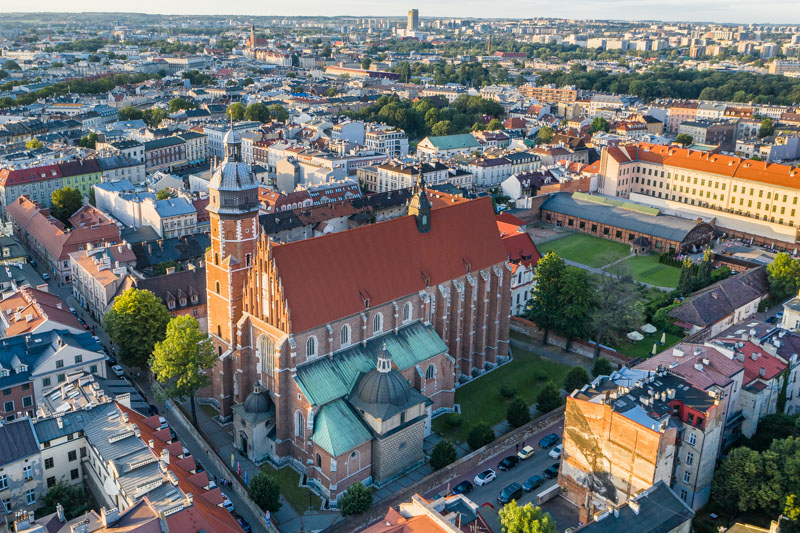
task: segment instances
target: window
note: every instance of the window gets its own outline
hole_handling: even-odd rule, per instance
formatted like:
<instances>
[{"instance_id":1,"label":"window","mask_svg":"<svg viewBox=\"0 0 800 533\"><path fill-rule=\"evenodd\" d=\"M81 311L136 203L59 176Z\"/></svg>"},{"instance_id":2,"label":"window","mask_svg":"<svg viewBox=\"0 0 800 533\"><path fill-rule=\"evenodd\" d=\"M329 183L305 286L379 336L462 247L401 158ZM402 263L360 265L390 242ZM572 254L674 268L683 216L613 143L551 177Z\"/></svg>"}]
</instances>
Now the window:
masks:
<instances>
[{"instance_id":1,"label":"window","mask_svg":"<svg viewBox=\"0 0 800 533\"><path fill-rule=\"evenodd\" d=\"M77 364L82 362L82 355L77 355L74 357L76 365Z\"/></svg>"},{"instance_id":2,"label":"window","mask_svg":"<svg viewBox=\"0 0 800 533\"><path fill-rule=\"evenodd\" d=\"M322 462L320 454L318 453L316 456L316 466L319 468L323 467L322 466Z\"/></svg>"},{"instance_id":3,"label":"window","mask_svg":"<svg viewBox=\"0 0 800 533\"><path fill-rule=\"evenodd\" d=\"M378 313L374 316L373 321L373 334L376 334L381 332L383 328L383 317L381 313Z\"/></svg>"},{"instance_id":4,"label":"window","mask_svg":"<svg viewBox=\"0 0 800 533\"><path fill-rule=\"evenodd\" d=\"M348 324L344 324L340 331L340 346L344 347L349 345L351 341L351 329Z\"/></svg>"},{"instance_id":5,"label":"window","mask_svg":"<svg viewBox=\"0 0 800 533\"><path fill-rule=\"evenodd\" d=\"M48 488L50 488L54 486L56 482L56 480L54 476L51 476L47 478L47 484Z\"/></svg>"},{"instance_id":6,"label":"window","mask_svg":"<svg viewBox=\"0 0 800 533\"><path fill-rule=\"evenodd\" d=\"M3 474L1 475L0 476L0 490L4 490L8 488L8 480L7 475Z\"/></svg>"},{"instance_id":7,"label":"window","mask_svg":"<svg viewBox=\"0 0 800 533\"><path fill-rule=\"evenodd\" d=\"M10 395L12 393L12 389L11 388L7 388L3 390L3 395Z\"/></svg>"},{"instance_id":8,"label":"window","mask_svg":"<svg viewBox=\"0 0 800 533\"><path fill-rule=\"evenodd\" d=\"M63 374L58 374L57 379L58 382L61 383L66 381L66 377L65 374L61 373Z\"/></svg>"},{"instance_id":9,"label":"window","mask_svg":"<svg viewBox=\"0 0 800 533\"><path fill-rule=\"evenodd\" d=\"M306 346L307 357L311 357L316 355L316 338L313 336L311 336L307 339Z\"/></svg>"},{"instance_id":10,"label":"window","mask_svg":"<svg viewBox=\"0 0 800 533\"><path fill-rule=\"evenodd\" d=\"M57 360L56 363L56 368L62 368L64 367L64 363L63 360Z\"/></svg>"},{"instance_id":11,"label":"window","mask_svg":"<svg viewBox=\"0 0 800 533\"><path fill-rule=\"evenodd\" d=\"M71 470L71 479L73 480L78 479L79 475L79 471L78 469L75 469Z\"/></svg>"},{"instance_id":12,"label":"window","mask_svg":"<svg viewBox=\"0 0 800 533\"><path fill-rule=\"evenodd\" d=\"M688 493L685 489L681 489L680 494L680 498L685 502L687 501L688 497Z\"/></svg>"},{"instance_id":13,"label":"window","mask_svg":"<svg viewBox=\"0 0 800 533\"><path fill-rule=\"evenodd\" d=\"M693 463L694 454L691 452L687 452L686 460L686 464L688 465L692 465Z\"/></svg>"},{"instance_id":14,"label":"window","mask_svg":"<svg viewBox=\"0 0 800 533\"><path fill-rule=\"evenodd\" d=\"M30 396L28 396L23 398L23 407L28 407L32 406L32 397Z\"/></svg>"},{"instance_id":15,"label":"window","mask_svg":"<svg viewBox=\"0 0 800 533\"><path fill-rule=\"evenodd\" d=\"M23 478L25 481L33 479L33 469L32 465L28 464L23 467Z\"/></svg>"},{"instance_id":16,"label":"window","mask_svg":"<svg viewBox=\"0 0 800 533\"><path fill-rule=\"evenodd\" d=\"M688 483L690 482L691 478L691 472L687 470L685 470L683 476L683 482Z\"/></svg>"},{"instance_id":17,"label":"window","mask_svg":"<svg viewBox=\"0 0 800 533\"><path fill-rule=\"evenodd\" d=\"M412 319L412 303L408 302L404 305L403 310L403 321L406 322Z\"/></svg>"},{"instance_id":18,"label":"window","mask_svg":"<svg viewBox=\"0 0 800 533\"><path fill-rule=\"evenodd\" d=\"M246 257L246 265L247 267L251 266L251 254L246 254L245 259Z\"/></svg>"},{"instance_id":19,"label":"window","mask_svg":"<svg viewBox=\"0 0 800 533\"><path fill-rule=\"evenodd\" d=\"M215 284L215 292L218 294L220 294L220 285L219 281L216 281Z\"/></svg>"},{"instance_id":20,"label":"window","mask_svg":"<svg viewBox=\"0 0 800 533\"><path fill-rule=\"evenodd\" d=\"M97 365L91 365L89 368L90 373L95 374L97 373L98 369Z\"/></svg>"},{"instance_id":21,"label":"window","mask_svg":"<svg viewBox=\"0 0 800 533\"><path fill-rule=\"evenodd\" d=\"M68 459L69 461L73 461L77 460L77 452L76 450L72 450L68 452Z\"/></svg>"},{"instance_id":22,"label":"window","mask_svg":"<svg viewBox=\"0 0 800 533\"><path fill-rule=\"evenodd\" d=\"M54 462L53 458L48 458L46 459L45 460L45 469L50 469L54 467Z\"/></svg>"},{"instance_id":23,"label":"window","mask_svg":"<svg viewBox=\"0 0 800 533\"><path fill-rule=\"evenodd\" d=\"M4 410L6 413L13 412L14 410L14 403L13 401L9 401L4 403Z\"/></svg>"},{"instance_id":24,"label":"window","mask_svg":"<svg viewBox=\"0 0 800 533\"><path fill-rule=\"evenodd\" d=\"M87 454L86 447L81 447L80 452L80 456L81 458L85 458Z\"/></svg>"},{"instance_id":25,"label":"window","mask_svg":"<svg viewBox=\"0 0 800 533\"><path fill-rule=\"evenodd\" d=\"M304 418L301 412L298 410L295 417L295 435L299 437L304 437L305 425Z\"/></svg>"},{"instance_id":26,"label":"window","mask_svg":"<svg viewBox=\"0 0 800 533\"><path fill-rule=\"evenodd\" d=\"M429 380L434 379L435 373L435 365L431 364L427 367L426 374L426 379Z\"/></svg>"},{"instance_id":27,"label":"window","mask_svg":"<svg viewBox=\"0 0 800 533\"><path fill-rule=\"evenodd\" d=\"M26 499L28 504L34 504L36 501L35 492L32 488L26 492Z\"/></svg>"},{"instance_id":28,"label":"window","mask_svg":"<svg viewBox=\"0 0 800 533\"><path fill-rule=\"evenodd\" d=\"M694 446L696 443L696 436L694 432L690 433L687 440L690 445Z\"/></svg>"}]
</instances>

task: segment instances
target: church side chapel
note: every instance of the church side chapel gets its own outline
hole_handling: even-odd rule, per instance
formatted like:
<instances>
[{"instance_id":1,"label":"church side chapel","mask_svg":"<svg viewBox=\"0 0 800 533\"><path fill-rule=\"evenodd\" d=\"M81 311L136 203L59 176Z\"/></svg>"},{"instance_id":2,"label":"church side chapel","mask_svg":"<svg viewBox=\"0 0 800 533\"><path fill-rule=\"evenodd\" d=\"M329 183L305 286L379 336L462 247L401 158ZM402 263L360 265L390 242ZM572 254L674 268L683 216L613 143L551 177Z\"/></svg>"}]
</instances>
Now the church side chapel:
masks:
<instances>
[{"instance_id":1,"label":"church side chapel","mask_svg":"<svg viewBox=\"0 0 800 533\"><path fill-rule=\"evenodd\" d=\"M241 139L232 129L224 138L226 156L215 170L210 185L211 246L206 254L209 330L218 356L204 400L219 407L223 421L232 421L235 446L254 461L288 464L307 476L308 483L333 502L355 481L381 485L424 461L423 440L430 432L431 416L452 410L456 383L470 380L508 358L510 270L489 197L432 209L424 179L419 176L405 216L320 237L283 244L272 243L260 229L257 181L241 158Z\"/></svg>"}]
</instances>

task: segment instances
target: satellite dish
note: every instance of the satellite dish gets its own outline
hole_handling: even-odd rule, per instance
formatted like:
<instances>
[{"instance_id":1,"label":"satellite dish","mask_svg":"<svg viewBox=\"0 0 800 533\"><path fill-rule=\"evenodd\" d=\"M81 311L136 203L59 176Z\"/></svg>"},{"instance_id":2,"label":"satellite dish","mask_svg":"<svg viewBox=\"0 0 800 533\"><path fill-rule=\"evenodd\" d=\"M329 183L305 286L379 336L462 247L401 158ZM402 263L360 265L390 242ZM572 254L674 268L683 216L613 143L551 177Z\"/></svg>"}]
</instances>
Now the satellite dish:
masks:
<instances>
[{"instance_id":1,"label":"satellite dish","mask_svg":"<svg viewBox=\"0 0 800 533\"><path fill-rule=\"evenodd\" d=\"M104 489L108 495L113 497L119 494L119 489L113 479L110 477L105 480L104 485Z\"/></svg>"}]
</instances>

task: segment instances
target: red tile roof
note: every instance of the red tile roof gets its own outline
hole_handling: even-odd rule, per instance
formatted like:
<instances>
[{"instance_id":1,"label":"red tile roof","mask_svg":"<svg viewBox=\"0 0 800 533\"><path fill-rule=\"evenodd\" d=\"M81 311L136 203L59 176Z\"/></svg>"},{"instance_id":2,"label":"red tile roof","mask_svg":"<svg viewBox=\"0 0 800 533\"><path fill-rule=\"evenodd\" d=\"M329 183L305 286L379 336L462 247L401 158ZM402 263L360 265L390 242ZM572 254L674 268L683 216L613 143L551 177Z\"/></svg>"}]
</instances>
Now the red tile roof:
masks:
<instances>
[{"instance_id":1,"label":"red tile roof","mask_svg":"<svg viewBox=\"0 0 800 533\"><path fill-rule=\"evenodd\" d=\"M767 381L775 377L786 369L788 366L776 357L768 353L762 348L749 341L743 341L740 339L733 338L731 339L716 339L725 342L742 343L743 345L736 350L744 355L744 359L743 364L745 368L745 373L743 381L743 386L747 386L759 379ZM762 367L764 370L764 376L760 375ZM758 354L756 359L752 359L754 354Z\"/></svg>"},{"instance_id":2,"label":"red tile roof","mask_svg":"<svg viewBox=\"0 0 800 533\"><path fill-rule=\"evenodd\" d=\"M81 325L69 310L68 306L57 296L31 287L23 287L13 294L0 301L0 309L9 324L5 331L6 337L33 332L48 320L52 321L57 329L70 328L76 331L82 331ZM21 317L18 321L15 315L18 311ZM27 316L32 316L32 320L27 320Z\"/></svg>"},{"instance_id":3,"label":"red tile roof","mask_svg":"<svg viewBox=\"0 0 800 533\"><path fill-rule=\"evenodd\" d=\"M507 252L499 236L490 198L486 197L432 210L430 232L419 233L414 217L406 216L330 235L274 246L272 252L284 288L289 311L292 331L299 332L364 311L366 298L373 307L424 289L427 281L430 286L464 276L467 272L465 262L474 271L505 262Z\"/></svg>"},{"instance_id":4,"label":"red tile roof","mask_svg":"<svg viewBox=\"0 0 800 533\"><path fill-rule=\"evenodd\" d=\"M5 168L0 170L0 185L5 187L27 183L36 182L51 179L61 178L61 174L57 164L37 167L12 170Z\"/></svg>"}]
</instances>

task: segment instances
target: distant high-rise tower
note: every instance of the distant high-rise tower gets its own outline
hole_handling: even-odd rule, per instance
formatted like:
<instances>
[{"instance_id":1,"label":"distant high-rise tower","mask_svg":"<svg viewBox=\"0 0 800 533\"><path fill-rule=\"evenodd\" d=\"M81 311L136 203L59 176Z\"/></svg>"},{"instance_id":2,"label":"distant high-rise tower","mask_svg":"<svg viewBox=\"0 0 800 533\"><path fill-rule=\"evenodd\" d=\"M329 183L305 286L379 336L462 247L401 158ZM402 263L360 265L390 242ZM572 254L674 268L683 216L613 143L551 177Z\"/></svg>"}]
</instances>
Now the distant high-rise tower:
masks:
<instances>
[{"instance_id":1,"label":"distant high-rise tower","mask_svg":"<svg viewBox=\"0 0 800 533\"><path fill-rule=\"evenodd\" d=\"M251 24L250 46L249 47L251 51L255 49L256 48L255 33L255 28L254 24Z\"/></svg>"},{"instance_id":2,"label":"distant high-rise tower","mask_svg":"<svg viewBox=\"0 0 800 533\"><path fill-rule=\"evenodd\" d=\"M419 28L419 13L418 9L412 9L408 11L407 31L417 31Z\"/></svg>"}]
</instances>

